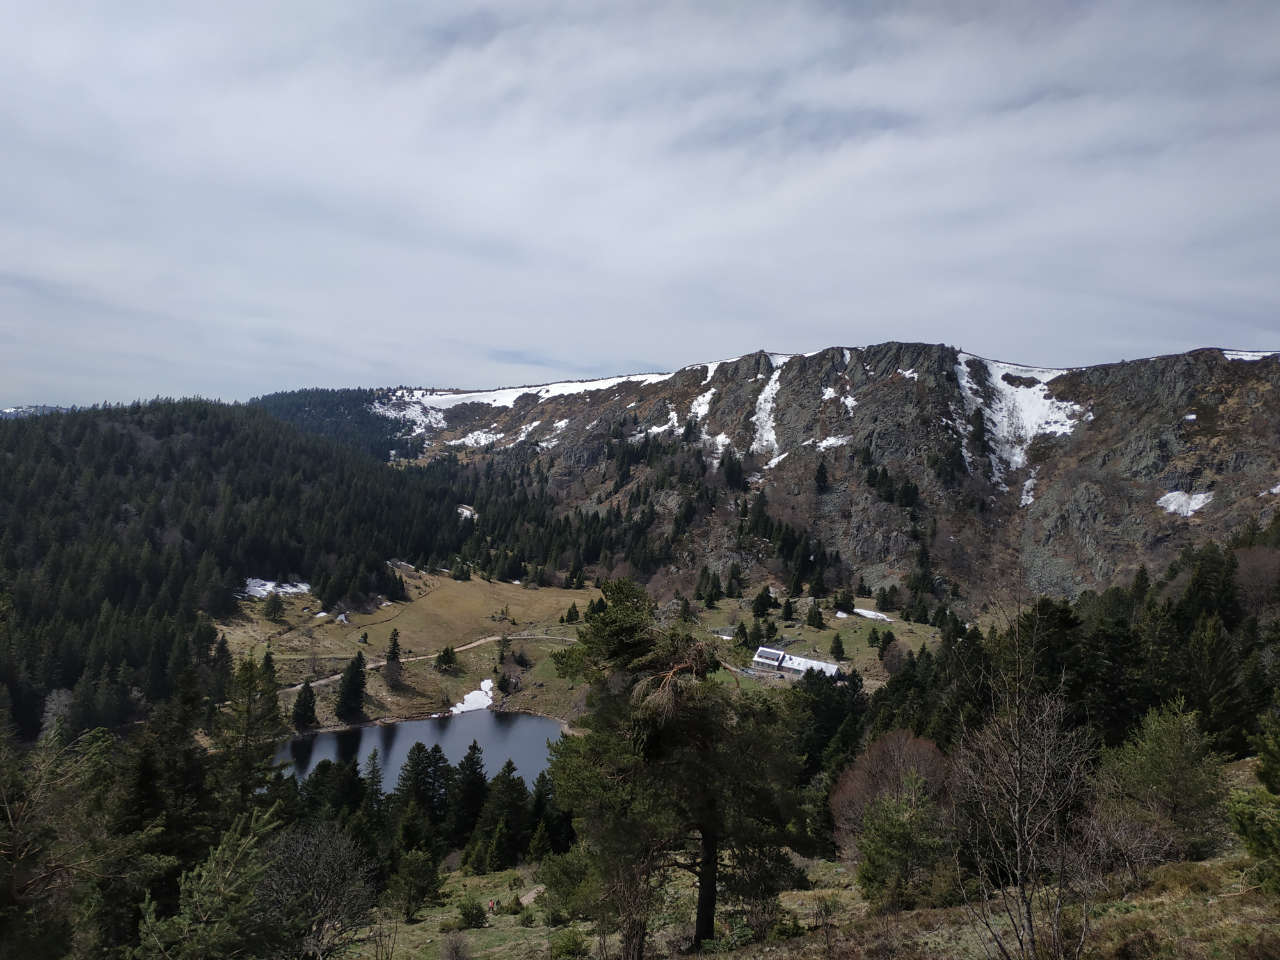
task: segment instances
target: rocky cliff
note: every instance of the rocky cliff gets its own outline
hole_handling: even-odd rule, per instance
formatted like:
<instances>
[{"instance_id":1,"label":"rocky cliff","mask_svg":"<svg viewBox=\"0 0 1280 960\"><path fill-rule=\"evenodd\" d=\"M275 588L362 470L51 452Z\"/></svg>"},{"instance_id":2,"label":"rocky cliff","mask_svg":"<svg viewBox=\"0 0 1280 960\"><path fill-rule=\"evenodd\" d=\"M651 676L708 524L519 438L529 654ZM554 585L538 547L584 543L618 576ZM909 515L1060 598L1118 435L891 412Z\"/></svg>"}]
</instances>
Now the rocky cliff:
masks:
<instances>
[{"instance_id":1,"label":"rocky cliff","mask_svg":"<svg viewBox=\"0 0 1280 960\"><path fill-rule=\"evenodd\" d=\"M1140 562L1159 568L1188 543L1227 536L1251 520L1267 522L1280 504L1280 356L1215 349L1077 369L1033 368L976 357L943 345L888 343L862 348L831 348L807 355L756 354L655 374L467 393L404 389L385 391L373 407L425 441L427 458L449 452L476 458L515 458L543 467L567 508L604 509L650 478L642 468L620 480L607 457L608 443L662 436L700 453L709 473L727 456L742 463L749 492L764 491L773 514L813 533L874 585L902 579L925 545L939 573L974 598L1035 592L1073 594L1127 577ZM734 562L763 562L732 547L730 497L682 541L682 560L666 573L677 584L705 562L714 570ZM658 496L659 509L677 509Z\"/></svg>"}]
</instances>

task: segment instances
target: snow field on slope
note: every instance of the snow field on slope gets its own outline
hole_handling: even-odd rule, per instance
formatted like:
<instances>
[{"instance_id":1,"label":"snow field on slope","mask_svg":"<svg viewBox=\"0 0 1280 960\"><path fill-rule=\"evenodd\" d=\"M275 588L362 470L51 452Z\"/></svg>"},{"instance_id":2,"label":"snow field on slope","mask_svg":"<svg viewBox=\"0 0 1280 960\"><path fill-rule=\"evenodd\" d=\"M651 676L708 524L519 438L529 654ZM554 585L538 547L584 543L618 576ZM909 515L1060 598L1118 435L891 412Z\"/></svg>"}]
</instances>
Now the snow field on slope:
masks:
<instances>
[{"instance_id":1,"label":"snow field on slope","mask_svg":"<svg viewBox=\"0 0 1280 960\"><path fill-rule=\"evenodd\" d=\"M245 583L243 592L245 596L261 599L272 593L283 595L300 594L309 593L311 588L309 583L302 582L290 583L284 583L253 578L248 578Z\"/></svg>"},{"instance_id":2,"label":"snow field on slope","mask_svg":"<svg viewBox=\"0 0 1280 960\"><path fill-rule=\"evenodd\" d=\"M982 406L987 433L995 457L1010 469L1017 470L1026 465L1026 450L1032 439L1041 434L1061 435L1070 433L1084 410L1079 405L1051 398L1046 382L1068 371L1062 369L1026 367L959 354L956 371L965 401L966 417ZM975 359L986 366L993 397L990 405L984 403L967 365L969 359ZM1014 377L1033 378L1041 382L1031 386L1017 386L1003 380L1005 373ZM1003 481L1003 470L999 464L992 463L997 481Z\"/></svg>"},{"instance_id":3,"label":"snow field on slope","mask_svg":"<svg viewBox=\"0 0 1280 960\"><path fill-rule=\"evenodd\" d=\"M774 413L780 383L781 367L775 370L757 398L755 415L751 418L756 427L755 437L750 449L752 453L767 453L775 455L779 452L775 430Z\"/></svg>"},{"instance_id":4,"label":"snow field on slope","mask_svg":"<svg viewBox=\"0 0 1280 960\"><path fill-rule=\"evenodd\" d=\"M1188 518L1201 508L1212 502L1213 496L1212 492L1194 494L1178 491L1172 491L1159 498L1157 502L1166 512Z\"/></svg>"}]
</instances>

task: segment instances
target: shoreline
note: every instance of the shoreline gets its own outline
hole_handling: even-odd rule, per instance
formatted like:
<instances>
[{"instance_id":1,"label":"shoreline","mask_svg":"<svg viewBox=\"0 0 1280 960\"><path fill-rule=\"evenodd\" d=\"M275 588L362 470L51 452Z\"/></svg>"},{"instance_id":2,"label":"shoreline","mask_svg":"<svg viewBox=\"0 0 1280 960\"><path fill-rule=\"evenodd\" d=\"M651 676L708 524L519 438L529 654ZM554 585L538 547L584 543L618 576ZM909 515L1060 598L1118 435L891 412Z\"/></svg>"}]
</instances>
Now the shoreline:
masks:
<instances>
[{"instance_id":1,"label":"shoreline","mask_svg":"<svg viewBox=\"0 0 1280 960\"><path fill-rule=\"evenodd\" d=\"M389 726L412 721L432 719L449 719L478 711L473 710L458 714L452 714L447 711L441 712L419 712L384 716L353 723L318 726L304 730L293 730L279 742L283 743L304 737L329 733L337 733L379 726ZM526 709L500 709L491 705L481 709L494 713L531 716L554 721L560 726L561 735L575 735L580 732L571 726L570 722L564 718Z\"/></svg>"}]
</instances>

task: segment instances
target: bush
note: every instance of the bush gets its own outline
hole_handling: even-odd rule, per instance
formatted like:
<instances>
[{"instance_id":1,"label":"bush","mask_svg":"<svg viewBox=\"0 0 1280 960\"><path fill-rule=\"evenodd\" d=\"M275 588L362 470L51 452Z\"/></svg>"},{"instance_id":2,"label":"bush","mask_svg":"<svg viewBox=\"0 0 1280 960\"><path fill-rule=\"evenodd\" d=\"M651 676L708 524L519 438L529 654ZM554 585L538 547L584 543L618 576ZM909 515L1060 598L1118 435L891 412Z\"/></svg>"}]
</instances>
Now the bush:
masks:
<instances>
[{"instance_id":1,"label":"bush","mask_svg":"<svg viewBox=\"0 0 1280 960\"><path fill-rule=\"evenodd\" d=\"M504 912L509 915L520 915L524 909L518 896L513 895L504 908Z\"/></svg>"},{"instance_id":2,"label":"bush","mask_svg":"<svg viewBox=\"0 0 1280 960\"><path fill-rule=\"evenodd\" d=\"M1202 859L1214 853L1223 840L1223 802L1226 794L1221 758L1211 750L1211 738L1200 730L1196 712L1186 710L1181 699L1147 712L1137 733L1120 747L1104 752L1098 775L1099 817L1113 828L1126 823L1129 835L1144 839L1138 850L1121 849L1126 845L1113 840L1117 852L1136 872L1144 863L1162 860Z\"/></svg>"},{"instance_id":3,"label":"bush","mask_svg":"<svg viewBox=\"0 0 1280 960\"><path fill-rule=\"evenodd\" d=\"M548 927L557 927L565 925L568 921L568 916L558 907L549 903L544 909L544 924Z\"/></svg>"},{"instance_id":4,"label":"bush","mask_svg":"<svg viewBox=\"0 0 1280 960\"><path fill-rule=\"evenodd\" d=\"M532 927L535 921L534 913L530 908L526 907L521 909L519 916L519 924L523 927Z\"/></svg>"},{"instance_id":5,"label":"bush","mask_svg":"<svg viewBox=\"0 0 1280 960\"><path fill-rule=\"evenodd\" d=\"M470 951L466 939L459 932L446 937L441 948L441 960L470 960Z\"/></svg>"},{"instance_id":6,"label":"bush","mask_svg":"<svg viewBox=\"0 0 1280 960\"><path fill-rule=\"evenodd\" d=\"M1191 862L1179 862L1162 865L1153 871L1149 892L1156 895L1174 891L1184 891L1194 894L1203 894L1215 889L1219 884L1219 877L1211 867L1203 863Z\"/></svg>"},{"instance_id":7,"label":"bush","mask_svg":"<svg viewBox=\"0 0 1280 960\"><path fill-rule=\"evenodd\" d=\"M900 795L886 794L879 797L867 807L858 844L861 859L857 869L858 884L873 908L882 911L894 911L928 904L935 884L934 872L942 863L945 851L945 838L939 825L942 819L938 806L929 798L923 778L913 771L905 777L904 790Z\"/></svg>"},{"instance_id":8,"label":"bush","mask_svg":"<svg viewBox=\"0 0 1280 960\"><path fill-rule=\"evenodd\" d=\"M589 952L588 944L582 934L575 928L567 928L558 932L551 937L549 955L552 960L570 960L587 956Z\"/></svg>"},{"instance_id":9,"label":"bush","mask_svg":"<svg viewBox=\"0 0 1280 960\"><path fill-rule=\"evenodd\" d=\"M466 929L473 929L485 927L487 923L486 907L475 898L468 896L459 903L458 909L461 926Z\"/></svg>"}]
</instances>

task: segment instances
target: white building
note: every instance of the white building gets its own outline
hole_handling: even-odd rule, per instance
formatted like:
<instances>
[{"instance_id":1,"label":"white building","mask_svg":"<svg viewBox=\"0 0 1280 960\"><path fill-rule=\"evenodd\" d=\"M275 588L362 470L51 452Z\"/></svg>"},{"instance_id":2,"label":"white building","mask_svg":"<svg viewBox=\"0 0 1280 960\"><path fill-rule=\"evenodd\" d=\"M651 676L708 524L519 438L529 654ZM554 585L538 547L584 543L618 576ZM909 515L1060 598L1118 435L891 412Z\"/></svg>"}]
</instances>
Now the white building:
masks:
<instances>
[{"instance_id":1,"label":"white building","mask_svg":"<svg viewBox=\"0 0 1280 960\"><path fill-rule=\"evenodd\" d=\"M840 672L837 664L790 655L781 650L761 646L752 659L752 666L760 669L801 673L811 669L830 675L835 675Z\"/></svg>"}]
</instances>

